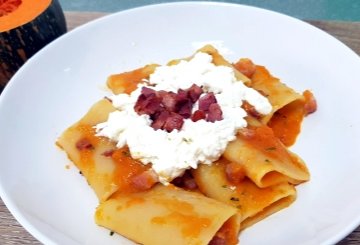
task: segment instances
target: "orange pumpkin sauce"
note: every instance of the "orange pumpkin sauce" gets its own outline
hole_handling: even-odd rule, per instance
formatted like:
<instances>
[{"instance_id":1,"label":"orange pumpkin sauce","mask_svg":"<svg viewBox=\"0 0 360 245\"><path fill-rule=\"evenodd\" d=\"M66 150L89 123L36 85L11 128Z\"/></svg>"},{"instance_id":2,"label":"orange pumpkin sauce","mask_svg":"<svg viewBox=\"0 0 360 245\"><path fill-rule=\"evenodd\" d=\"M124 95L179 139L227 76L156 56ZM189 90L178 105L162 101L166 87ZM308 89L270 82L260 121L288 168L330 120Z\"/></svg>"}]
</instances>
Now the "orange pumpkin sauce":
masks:
<instances>
[{"instance_id":1,"label":"orange pumpkin sauce","mask_svg":"<svg viewBox=\"0 0 360 245\"><path fill-rule=\"evenodd\" d=\"M136 89L138 84L144 79L146 79L150 76L151 72L152 74L157 66L158 65L152 64L154 65L148 65L146 66L132 71L126 72L119 74L115 74L108 77L107 84L110 89L116 94L122 93L126 93L129 94Z\"/></svg>"},{"instance_id":2,"label":"orange pumpkin sauce","mask_svg":"<svg viewBox=\"0 0 360 245\"><path fill-rule=\"evenodd\" d=\"M304 107L305 115L311 114L317 110L317 103L314 95L311 91L307 90L306 89L303 93L304 98L305 100Z\"/></svg>"},{"instance_id":3,"label":"orange pumpkin sauce","mask_svg":"<svg viewBox=\"0 0 360 245\"><path fill-rule=\"evenodd\" d=\"M287 160L290 158L289 154L286 149L282 144L280 140L277 137L276 138L272 129L266 126L261 126L259 127L251 127L246 129L240 130L238 136L242 139L248 144L262 152L263 154L276 159L281 160Z\"/></svg>"},{"instance_id":4,"label":"orange pumpkin sauce","mask_svg":"<svg viewBox=\"0 0 360 245\"><path fill-rule=\"evenodd\" d=\"M248 179L246 179L236 186L237 187L236 192L239 197L239 204L238 208L244 212L244 207L247 207L255 210L261 208L268 205L273 199L274 192L272 191L272 187L260 188L259 188Z\"/></svg>"},{"instance_id":5,"label":"orange pumpkin sauce","mask_svg":"<svg viewBox=\"0 0 360 245\"><path fill-rule=\"evenodd\" d=\"M238 230L233 228L238 226L237 221L238 223L237 219L233 218L231 218L225 222L216 234L215 236L217 236L224 239L226 242L226 244L238 244Z\"/></svg>"},{"instance_id":6,"label":"orange pumpkin sauce","mask_svg":"<svg viewBox=\"0 0 360 245\"><path fill-rule=\"evenodd\" d=\"M135 205L141 204L145 202L145 199L141 197L132 197L131 199L126 202L125 207L126 208L128 208ZM119 207L117 207L117 211L118 210ZM122 208L119 209L120 210Z\"/></svg>"},{"instance_id":7,"label":"orange pumpkin sauce","mask_svg":"<svg viewBox=\"0 0 360 245\"><path fill-rule=\"evenodd\" d=\"M275 112L268 124L269 127L272 128L275 136L280 139L283 144L288 147L294 144L299 133L300 133L301 125L304 115L304 102L301 100L297 100Z\"/></svg>"},{"instance_id":8,"label":"orange pumpkin sauce","mask_svg":"<svg viewBox=\"0 0 360 245\"><path fill-rule=\"evenodd\" d=\"M309 92L304 92L305 101L301 100L297 100L289 104L275 112L271 119L268 123L268 126L273 129L275 136L280 139L283 144L288 147L294 144L299 133L301 128L301 123L306 113L304 106L309 104L309 110L316 110L316 102L313 95ZM270 73L265 67L261 66L256 66L256 70L251 78L253 84L261 83L266 85L265 87L269 90L268 93L273 97L279 96L277 90L271 90L273 84L278 82L278 78L273 77ZM291 93L290 91L287 92Z\"/></svg>"},{"instance_id":9,"label":"orange pumpkin sauce","mask_svg":"<svg viewBox=\"0 0 360 245\"><path fill-rule=\"evenodd\" d=\"M256 65L256 67L253 73L252 74L251 80L253 84L257 84L257 83L266 85L266 88L269 88L270 91L272 86L273 85L279 81L279 79L275 77L273 77L269 71L263 66ZM277 96L277 93L274 91L272 91L271 95L276 96Z\"/></svg>"},{"instance_id":10,"label":"orange pumpkin sauce","mask_svg":"<svg viewBox=\"0 0 360 245\"><path fill-rule=\"evenodd\" d=\"M252 61L251 59L245 58L241 58L239 61L234 64L233 65L235 69L236 69L249 78L251 78L253 74L254 74L256 70L256 66Z\"/></svg>"},{"instance_id":11,"label":"orange pumpkin sauce","mask_svg":"<svg viewBox=\"0 0 360 245\"><path fill-rule=\"evenodd\" d=\"M118 192L125 193L130 193L139 191L132 183L131 178L149 169L151 167L148 165L144 165L140 162L132 158L129 151L128 147L124 147L114 151L112 155L112 159L114 160L115 164L114 180L118 187Z\"/></svg>"},{"instance_id":12,"label":"orange pumpkin sauce","mask_svg":"<svg viewBox=\"0 0 360 245\"><path fill-rule=\"evenodd\" d=\"M141 173L150 168L148 166L144 165L138 161L133 159L130 154L128 147L124 147L119 149L114 150L111 156L115 164L115 169L112 175L113 183L118 186L118 192L125 193L138 192L139 190L133 185L130 178ZM86 125L80 124L76 129L82 134L82 139L86 139L90 142L93 147L91 149L87 149L79 150L80 157L79 168L83 171L85 175L90 175L95 172L95 166L94 155L96 151L96 147L103 141L108 141L108 139L101 137L95 136L95 129L90 125Z\"/></svg>"}]
</instances>

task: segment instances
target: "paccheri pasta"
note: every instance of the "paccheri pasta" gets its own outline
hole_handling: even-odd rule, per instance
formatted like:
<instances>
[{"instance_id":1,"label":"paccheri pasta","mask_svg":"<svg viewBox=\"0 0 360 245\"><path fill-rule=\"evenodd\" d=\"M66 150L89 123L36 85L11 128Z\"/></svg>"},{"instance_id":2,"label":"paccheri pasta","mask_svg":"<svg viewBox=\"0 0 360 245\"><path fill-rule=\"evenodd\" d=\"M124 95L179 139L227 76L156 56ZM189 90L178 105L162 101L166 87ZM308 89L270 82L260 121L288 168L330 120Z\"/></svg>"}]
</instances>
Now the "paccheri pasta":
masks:
<instances>
[{"instance_id":1,"label":"paccheri pasta","mask_svg":"<svg viewBox=\"0 0 360 245\"><path fill-rule=\"evenodd\" d=\"M56 142L80 170L97 196L100 202L95 214L95 222L136 242L143 244L185 244L237 244L239 232L270 215L290 205L296 198L296 185L309 180L310 175L302 159L286 147L294 143L299 132L303 117L316 110L316 102L310 91L299 94L275 78L262 66L254 65L250 59L241 59L233 65L225 60L214 47L207 45L197 51L195 55L186 59L174 60L163 66L152 64L136 70L109 76L107 84L114 95L99 101L76 123L67 129Z\"/></svg>"}]
</instances>

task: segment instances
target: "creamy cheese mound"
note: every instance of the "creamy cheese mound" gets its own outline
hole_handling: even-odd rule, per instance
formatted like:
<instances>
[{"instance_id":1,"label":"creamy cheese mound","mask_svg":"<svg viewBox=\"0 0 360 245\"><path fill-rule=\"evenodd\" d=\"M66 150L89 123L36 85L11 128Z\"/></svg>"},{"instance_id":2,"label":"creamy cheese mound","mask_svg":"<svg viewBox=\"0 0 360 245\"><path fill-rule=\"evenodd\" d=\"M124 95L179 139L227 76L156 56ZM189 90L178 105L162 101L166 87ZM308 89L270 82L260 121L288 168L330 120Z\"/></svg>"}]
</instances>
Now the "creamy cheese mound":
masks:
<instances>
[{"instance_id":1,"label":"creamy cheese mound","mask_svg":"<svg viewBox=\"0 0 360 245\"><path fill-rule=\"evenodd\" d=\"M158 175L161 183L167 184L173 179L182 175L185 170L191 168L197 169L198 164L210 164L218 159L223 153L228 143L235 139L238 129L248 126L245 120L247 113L241 107L243 99L253 105L258 112L265 115L271 112L272 108L268 100L257 91L244 85L242 81L236 79L232 68L224 66L215 66L212 62L212 56L205 53L199 52L189 61L182 61L177 65L157 67L155 71L148 80L141 84L130 95L124 94L115 95L111 97L113 104L117 111L110 113L108 121L96 125L97 135L107 137L116 142L118 147L128 146L132 157L146 164L151 163L153 169ZM201 86L205 92L213 92L223 113L223 120L212 122L201 120L194 122L190 119L185 119L183 126L180 131L176 130L169 132L162 130L154 130L151 126L151 120L148 115L138 115L134 110L134 106L141 92L142 87L147 86L157 91L162 90L176 92L180 89L187 89L194 84ZM198 106L196 102L193 110L196 110Z\"/></svg>"}]
</instances>

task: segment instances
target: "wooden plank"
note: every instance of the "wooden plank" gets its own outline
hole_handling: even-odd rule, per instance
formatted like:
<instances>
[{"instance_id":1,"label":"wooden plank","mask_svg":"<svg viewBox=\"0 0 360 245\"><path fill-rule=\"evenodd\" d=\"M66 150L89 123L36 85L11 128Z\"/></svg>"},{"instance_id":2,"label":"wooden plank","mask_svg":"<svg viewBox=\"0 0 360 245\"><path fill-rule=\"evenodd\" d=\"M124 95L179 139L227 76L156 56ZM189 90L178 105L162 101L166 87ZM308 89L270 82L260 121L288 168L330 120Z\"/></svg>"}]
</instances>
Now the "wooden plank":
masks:
<instances>
[{"instance_id":1,"label":"wooden plank","mask_svg":"<svg viewBox=\"0 0 360 245\"><path fill-rule=\"evenodd\" d=\"M27 244L42 244L33 237L15 220L6 207L0 198L0 245ZM360 22L346 22L324 21L307 21L311 24L327 32L340 40L352 49L359 55L360 53ZM65 12L69 31L83 24L100 17L107 15L107 13L83 12ZM351 245L360 244L360 226L357 229L339 243L339 245Z\"/></svg>"},{"instance_id":2,"label":"wooden plank","mask_svg":"<svg viewBox=\"0 0 360 245\"><path fill-rule=\"evenodd\" d=\"M1 199L0 200L0 244L3 245L26 244L42 244L37 240L24 229L14 218L10 213L6 207Z\"/></svg>"},{"instance_id":3,"label":"wooden plank","mask_svg":"<svg viewBox=\"0 0 360 245\"><path fill-rule=\"evenodd\" d=\"M348 22L328 21L309 21L307 22L323 30L331 35L335 37L345 44L353 50L359 55L360 55L360 22Z\"/></svg>"}]
</instances>

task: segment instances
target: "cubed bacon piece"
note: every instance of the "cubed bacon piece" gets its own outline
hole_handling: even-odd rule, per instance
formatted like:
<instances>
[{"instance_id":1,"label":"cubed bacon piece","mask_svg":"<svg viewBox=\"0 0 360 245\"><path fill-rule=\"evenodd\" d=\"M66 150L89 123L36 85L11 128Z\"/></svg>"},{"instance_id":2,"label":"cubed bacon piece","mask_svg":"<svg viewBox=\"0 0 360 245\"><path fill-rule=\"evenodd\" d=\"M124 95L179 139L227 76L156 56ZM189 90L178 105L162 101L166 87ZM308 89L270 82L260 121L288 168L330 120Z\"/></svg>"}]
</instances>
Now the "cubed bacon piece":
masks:
<instances>
[{"instance_id":1,"label":"cubed bacon piece","mask_svg":"<svg viewBox=\"0 0 360 245\"><path fill-rule=\"evenodd\" d=\"M229 181L235 184L239 183L244 179L246 174L245 171L244 167L240 164L231 162L226 165L225 170L226 176Z\"/></svg>"},{"instance_id":2,"label":"cubed bacon piece","mask_svg":"<svg viewBox=\"0 0 360 245\"><path fill-rule=\"evenodd\" d=\"M179 89L177 93L176 102L176 109L173 111L178 113L182 108L185 104L186 105L190 104L192 108L192 103L188 97L188 92L186 90L180 89Z\"/></svg>"},{"instance_id":3,"label":"cubed bacon piece","mask_svg":"<svg viewBox=\"0 0 360 245\"><path fill-rule=\"evenodd\" d=\"M155 130L162 129L163 129L165 123L167 119L170 115L170 112L166 110L164 110L156 114L155 115L153 119L152 119L153 121L151 125L151 127L155 129Z\"/></svg>"},{"instance_id":4,"label":"cubed bacon piece","mask_svg":"<svg viewBox=\"0 0 360 245\"><path fill-rule=\"evenodd\" d=\"M185 179L184 180L184 186L186 189L193 190L197 189L197 185L195 179L193 178L187 178Z\"/></svg>"},{"instance_id":5,"label":"cubed bacon piece","mask_svg":"<svg viewBox=\"0 0 360 245\"><path fill-rule=\"evenodd\" d=\"M192 110L193 104L190 100L191 99L185 99L183 100L178 102L177 105L178 108L177 113L183 117L184 119L190 118Z\"/></svg>"},{"instance_id":6,"label":"cubed bacon piece","mask_svg":"<svg viewBox=\"0 0 360 245\"><path fill-rule=\"evenodd\" d=\"M189 89L178 89L177 93L165 91L164 90L156 91L153 88L143 87L139 96L134 106L134 110L140 115L145 114L149 115L152 122L151 126L156 130L161 129L170 132L175 129L180 130L183 124L185 119L191 118L195 122L199 120L204 119L209 122L214 122L223 119L222 115L222 111L219 105L213 92L208 93L200 98L201 94L203 93L203 89L195 84L193 84ZM199 109L192 114L193 106L199 100Z\"/></svg>"},{"instance_id":7,"label":"cubed bacon piece","mask_svg":"<svg viewBox=\"0 0 360 245\"><path fill-rule=\"evenodd\" d=\"M236 69L249 78L251 78L255 72L256 70L256 66L250 59L246 58L243 58L238 61L238 62L234 64L235 69Z\"/></svg>"},{"instance_id":8,"label":"cubed bacon piece","mask_svg":"<svg viewBox=\"0 0 360 245\"><path fill-rule=\"evenodd\" d=\"M196 110L191 117L191 119L194 123L195 122L202 119L206 119L206 113L204 111L200 110Z\"/></svg>"},{"instance_id":9,"label":"cubed bacon piece","mask_svg":"<svg viewBox=\"0 0 360 245\"><path fill-rule=\"evenodd\" d=\"M161 98L158 98L155 93L150 93L152 94L144 95L146 94L141 94L135 104L134 109L139 115L145 114L150 115L155 113L159 110L161 102Z\"/></svg>"},{"instance_id":10,"label":"cubed bacon piece","mask_svg":"<svg viewBox=\"0 0 360 245\"><path fill-rule=\"evenodd\" d=\"M167 94L170 93L168 91L160 90L158 91L156 91L156 93L157 97L162 98Z\"/></svg>"},{"instance_id":11,"label":"cubed bacon piece","mask_svg":"<svg viewBox=\"0 0 360 245\"><path fill-rule=\"evenodd\" d=\"M110 150L105 151L100 155L102 155L106 157L111 157L114 152L114 149L110 149Z\"/></svg>"},{"instance_id":12,"label":"cubed bacon piece","mask_svg":"<svg viewBox=\"0 0 360 245\"><path fill-rule=\"evenodd\" d=\"M303 95L305 99L304 109L305 111L305 115L308 115L316 111L317 109L317 103L315 98L313 94L313 93L308 90L305 90L303 93Z\"/></svg>"},{"instance_id":13,"label":"cubed bacon piece","mask_svg":"<svg viewBox=\"0 0 360 245\"><path fill-rule=\"evenodd\" d=\"M76 143L76 148L79 150L93 149L94 148L90 141L87 138L83 138L79 140Z\"/></svg>"},{"instance_id":14,"label":"cubed bacon piece","mask_svg":"<svg viewBox=\"0 0 360 245\"><path fill-rule=\"evenodd\" d=\"M151 95L156 95L156 93L157 93L154 89L150 88L144 86L143 88L142 86L141 93L142 94L146 96L144 97L147 97Z\"/></svg>"},{"instance_id":15,"label":"cubed bacon piece","mask_svg":"<svg viewBox=\"0 0 360 245\"><path fill-rule=\"evenodd\" d=\"M195 84L194 84L189 88L187 90L188 94L188 98L190 99L192 103L195 103L199 98L202 93L203 93L203 89L197 85Z\"/></svg>"},{"instance_id":16,"label":"cubed bacon piece","mask_svg":"<svg viewBox=\"0 0 360 245\"><path fill-rule=\"evenodd\" d=\"M184 118L178 114L173 112L171 112L169 116L166 120L164 126L163 124L163 129L169 132L173 131L175 129L180 130L184 122Z\"/></svg>"},{"instance_id":17,"label":"cubed bacon piece","mask_svg":"<svg viewBox=\"0 0 360 245\"><path fill-rule=\"evenodd\" d=\"M160 91L162 92L158 94L162 99L162 104L166 110L170 111L171 112L175 112L177 103L177 94L173 92Z\"/></svg>"},{"instance_id":18,"label":"cubed bacon piece","mask_svg":"<svg viewBox=\"0 0 360 245\"><path fill-rule=\"evenodd\" d=\"M212 122L219 121L223 119L222 115L222 111L219 104L215 103L212 103L209 107L208 114L206 120L210 122Z\"/></svg>"},{"instance_id":19,"label":"cubed bacon piece","mask_svg":"<svg viewBox=\"0 0 360 245\"><path fill-rule=\"evenodd\" d=\"M184 100L187 100L188 98L188 93L187 91L182 89L178 89L177 94L177 101L180 102Z\"/></svg>"},{"instance_id":20,"label":"cubed bacon piece","mask_svg":"<svg viewBox=\"0 0 360 245\"><path fill-rule=\"evenodd\" d=\"M197 185L195 180L190 171L188 170L186 170L183 175L174 179L171 183L175 185L176 186L190 190L194 190L197 189Z\"/></svg>"},{"instance_id":21,"label":"cubed bacon piece","mask_svg":"<svg viewBox=\"0 0 360 245\"><path fill-rule=\"evenodd\" d=\"M131 182L134 187L138 190L143 191L150 189L153 186L159 181L158 178L157 174L151 169L146 171L145 171L131 178Z\"/></svg>"},{"instance_id":22,"label":"cubed bacon piece","mask_svg":"<svg viewBox=\"0 0 360 245\"><path fill-rule=\"evenodd\" d=\"M140 94L134 106L134 110L139 114L142 115L140 114L145 114L144 109L144 108L148 102L147 101L147 96L143 95L145 94Z\"/></svg>"},{"instance_id":23,"label":"cubed bacon piece","mask_svg":"<svg viewBox=\"0 0 360 245\"><path fill-rule=\"evenodd\" d=\"M209 109L210 105L217 102L216 98L213 92L211 92L206 94L202 97L200 97L199 102L199 110L201 110L207 112Z\"/></svg>"}]
</instances>

